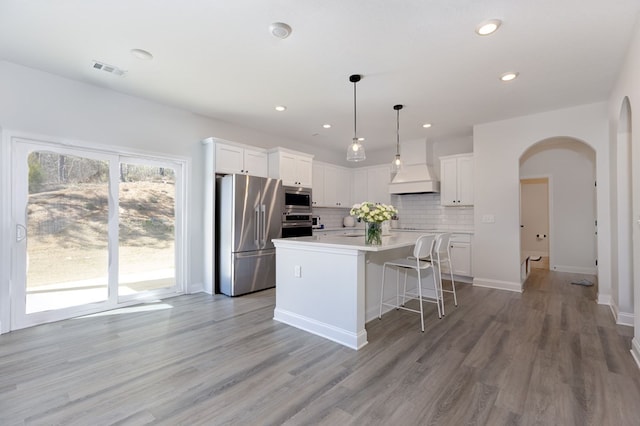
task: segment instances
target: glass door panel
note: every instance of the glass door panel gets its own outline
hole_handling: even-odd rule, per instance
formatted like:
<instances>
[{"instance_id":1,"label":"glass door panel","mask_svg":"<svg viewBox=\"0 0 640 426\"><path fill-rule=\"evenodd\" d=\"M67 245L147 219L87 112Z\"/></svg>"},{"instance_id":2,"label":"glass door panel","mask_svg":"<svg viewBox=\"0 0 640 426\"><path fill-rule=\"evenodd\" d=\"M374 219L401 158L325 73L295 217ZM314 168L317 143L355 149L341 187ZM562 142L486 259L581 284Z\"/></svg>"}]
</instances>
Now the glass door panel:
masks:
<instances>
[{"instance_id":1,"label":"glass door panel","mask_svg":"<svg viewBox=\"0 0 640 426\"><path fill-rule=\"evenodd\" d=\"M107 236L109 176L108 162L79 156L34 150L28 153L27 159L28 175L28 193L26 201L26 265L25 314L56 310L100 302L108 301L108 241Z\"/></svg>"},{"instance_id":2,"label":"glass door panel","mask_svg":"<svg viewBox=\"0 0 640 426\"><path fill-rule=\"evenodd\" d=\"M122 162L120 166L119 201L119 266L118 293L120 298L134 297L139 294L152 293L157 290L176 289L176 261L175 238L176 220L175 203L176 174L174 168L143 164Z\"/></svg>"}]
</instances>

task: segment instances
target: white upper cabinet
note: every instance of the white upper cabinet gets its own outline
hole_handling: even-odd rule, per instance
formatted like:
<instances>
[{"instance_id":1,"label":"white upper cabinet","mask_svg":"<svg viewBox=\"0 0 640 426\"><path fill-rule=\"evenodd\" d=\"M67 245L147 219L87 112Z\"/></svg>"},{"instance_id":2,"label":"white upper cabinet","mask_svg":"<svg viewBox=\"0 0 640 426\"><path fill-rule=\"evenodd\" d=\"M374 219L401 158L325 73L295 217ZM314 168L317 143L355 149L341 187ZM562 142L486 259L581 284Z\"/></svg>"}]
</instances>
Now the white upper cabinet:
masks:
<instances>
[{"instance_id":1,"label":"white upper cabinet","mask_svg":"<svg viewBox=\"0 0 640 426\"><path fill-rule=\"evenodd\" d=\"M390 204L390 196L388 188L390 181L390 167L386 164L381 166L372 167L367 170L367 201L383 204Z\"/></svg>"},{"instance_id":2,"label":"white upper cabinet","mask_svg":"<svg viewBox=\"0 0 640 426\"><path fill-rule=\"evenodd\" d=\"M390 204L390 195L388 191L388 186L390 182L390 168L386 165L381 165L357 169L352 172L352 203L360 203L366 201L377 203L386 204Z\"/></svg>"},{"instance_id":3,"label":"white upper cabinet","mask_svg":"<svg viewBox=\"0 0 640 426\"><path fill-rule=\"evenodd\" d=\"M351 184L351 173L348 169L324 163L314 162L313 167L313 205L317 207L334 207L351 208L351 198L350 194Z\"/></svg>"},{"instance_id":4,"label":"white upper cabinet","mask_svg":"<svg viewBox=\"0 0 640 426\"><path fill-rule=\"evenodd\" d=\"M324 206L324 181L325 171L324 167L316 162L313 162L312 171L312 206L315 207Z\"/></svg>"},{"instance_id":5,"label":"white upper cabinet","mask_svg":"<svg viewBox=\"0 0 640 426\"><path fill-rule=\"evenodd\" d=\"M351 198L352 204L360 203L364 201L368 201L368 174L367 169L361 168L353 170L352 175Z\"/></svg>"},{"instance_id":6,"label":"white upper cabinet","mask_svg":"<svg viewBox=\"0 0 640 426\"><path fill-rule=\"evenodd\" d=\"M474 204L473 181L473 158L472 154L462 154L460 155L448 156L440 158L441 169L441 204L445 206L471 206Z\"/></svg>"},{"instance_id":7,"label":"white upper cabinet","mask_svg":"<svg viewBox=\"0 0 640 426\"><path fill-rule=\"evenodd\" d=\"M215 141L215 173L230 174L234 173L265 177L268 175L268 157L266 152L255 148L250 148L225 142Z\"/></svg>"},{"instance_id":8,"label":"white upper cabinet","mask_svg":"<svg viewBox=\"0 0 640 426\"><path fill-rule=\"evenodd\" d=\"M325 188L324 197L325 205L331 207L351 207L350 198L350 192L351 184L350 171L341 167L329 165L325 165L325 177L324 175Z\"/></svg>"},{"instance_id":9,"label":"white upper cabinet","mask_svg":"<svg viewBox=\"0 0 640 426\"><path fill-rule=\"evenodd\" d=\"M291 186L312 187L312 162L313 156L307 154L286 150L281 147L269 152L269 177L280 178L284 186Z\"/></svg>"}]
</instances>

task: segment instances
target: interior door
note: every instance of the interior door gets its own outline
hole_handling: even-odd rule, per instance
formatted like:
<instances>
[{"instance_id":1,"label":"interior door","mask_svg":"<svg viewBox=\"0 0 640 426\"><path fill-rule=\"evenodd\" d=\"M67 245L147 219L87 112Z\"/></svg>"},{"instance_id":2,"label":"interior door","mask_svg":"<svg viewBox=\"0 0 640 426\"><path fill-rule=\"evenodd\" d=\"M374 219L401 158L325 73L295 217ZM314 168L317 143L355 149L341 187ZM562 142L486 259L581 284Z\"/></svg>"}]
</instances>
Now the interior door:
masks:
<instances>
[{"instance_id":1,"label":"interior door","mask_svg":"<svg viewBox=\"0 0 640 426\"><path fill-rule=\"evenodd\" d=\"M549 257L549 203L548 178L538 178L534 179L521 179L521 247L523 254L534 257L540 256L545 257Z\"/></svg>"}]
</instances>

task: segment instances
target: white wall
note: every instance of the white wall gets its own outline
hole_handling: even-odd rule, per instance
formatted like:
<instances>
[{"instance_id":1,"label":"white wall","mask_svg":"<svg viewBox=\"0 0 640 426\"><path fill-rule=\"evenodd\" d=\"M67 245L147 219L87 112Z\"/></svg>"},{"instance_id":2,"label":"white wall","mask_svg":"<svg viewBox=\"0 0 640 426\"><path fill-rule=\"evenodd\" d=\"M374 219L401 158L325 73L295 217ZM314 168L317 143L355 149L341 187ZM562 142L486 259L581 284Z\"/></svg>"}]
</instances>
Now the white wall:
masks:
<instances>
[{"instance_id":1,"label":"white wall","mask_svg":"<svg viewBox=\"0 0 640 426\"><path fill-rule=\"evenodd\" d=\"M166 154L191 159L191 169L188 173L188 227L186 231L188 240L188 284L191 289L201 288L204 274L203 241L203 183L205 178L202 139L211 136L267 148L281 146L308 152L326 161L339 162L343 157L316 147L306 146L282 139L159 104L6 62L0 61L0 129L37 135L86 142L92 144L124 147L130 151L152 154ZM7 321L9 266L10 253L8 243L11 228L5 200L9 200L10 178L4 167L1 173L0 198L3 204L1 209L2 239L0 266L0 323ZM0 154L3 165L7 164L9 151L4 137Z\"/></svg>"},{"instance_id":2,"label":"white wall","mask_svg":"<svg viewBox=\"0 0 640 426\"><path fill-rule=\"evenodd\" d=\"M551 180L550 191L551 207L550 218L553 228L553 235L550 235L550 248L552 255L550 269L565 272L595 274L596 244L594 223L595 219L595 151L580 141L564 138L554 138L535 145L524 154L520 172L521 177L549 176Z\"/></svg>"},{"instance_id":3,"label":"white wall","mask_svg":"<svg viewBox=\"0 0 640 426\"><path fill-rule=\"evenodd\" d=\"M521 291L519 224L519 160L523 153L537 142L560 136L575 138L588 144L596 151L596 176L599 183L597 190L597 214L600 225L597 249L599 256L599 295L607 301L610 295L609 160L606 107L606 103L597 103L474 126L475 224L473 268L475 285ZM493 216L494 223L482 223L482 217Z\"/></svg>"},{"instance_id":4,"label":"white wall","mask_svg":"<svg viewBox=\"0 0 640 426\"><path fill-rule=\"evenodd\" d=\"M632 342L632 352L640 366L640 315L637 311L640 307L640 225L637 221L640 217L640 90L640 23L629 46L629 50L618 78L610 96L608 105L609 131L611 154L617 157L613 160L612 181L625 178L618 164L623 160L623 154L618 149L618 140L619 136L630 139L631 151L631 177L633 198L631 203L632 215L633 253L633 287L627 289L623 288L624 282L618 282L618 300L612 300L612 306L619 306L621 311L630 309L629 299L633 299L633 315L618 316L618 322L634 324L634 338ZM626 97L630 107L630 123L621 123L621 113ZM613 210L613 216L618 216L624 212L618 212L617 200L612 199ZM612 244L619 244L620 234L612 236Z\"/></svg>"}]
</instances>

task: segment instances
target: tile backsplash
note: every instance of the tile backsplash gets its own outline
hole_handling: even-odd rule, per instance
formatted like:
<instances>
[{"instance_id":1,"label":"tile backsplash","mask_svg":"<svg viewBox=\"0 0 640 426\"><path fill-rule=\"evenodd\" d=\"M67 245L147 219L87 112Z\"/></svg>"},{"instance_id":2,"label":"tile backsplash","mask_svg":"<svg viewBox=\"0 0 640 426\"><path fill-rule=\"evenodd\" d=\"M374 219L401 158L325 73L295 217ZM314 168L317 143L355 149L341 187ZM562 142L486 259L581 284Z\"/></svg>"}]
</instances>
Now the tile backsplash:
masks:
<instances>
[{"instance_id":1,"label":"tile backsplash","mask_svg":"<svg viewBox=\"0 0 640 426\"><path fill-rule=\"evenodd\" d=\"M391 195L391 204L398 209L399 228L410 228L425 229L434 228L446 230L467 230L472 231L474 227L474 212L473 207L445 207L440 205L440 194L413 194ZM321 217L321 222L327 228L342 228L343 218L349 214L349 208L313 208L313 214Z\"/></svg>"},{"instance_id":2,"label":"tile backsplash","mask_svg":"<svg viewBox=\"0 0 640 426\"><path fill-rule=\"evenodd\" d=\"M440 204L440 194L436 193L424 193L420 194L413 194L391 195L391 204L398 209L399 225L400 228L411 228L428 229L430 228L458 230L468 230L470 231L474 229L474 212L473 207L445 207Z\"/></svg>"}]
</instances>

